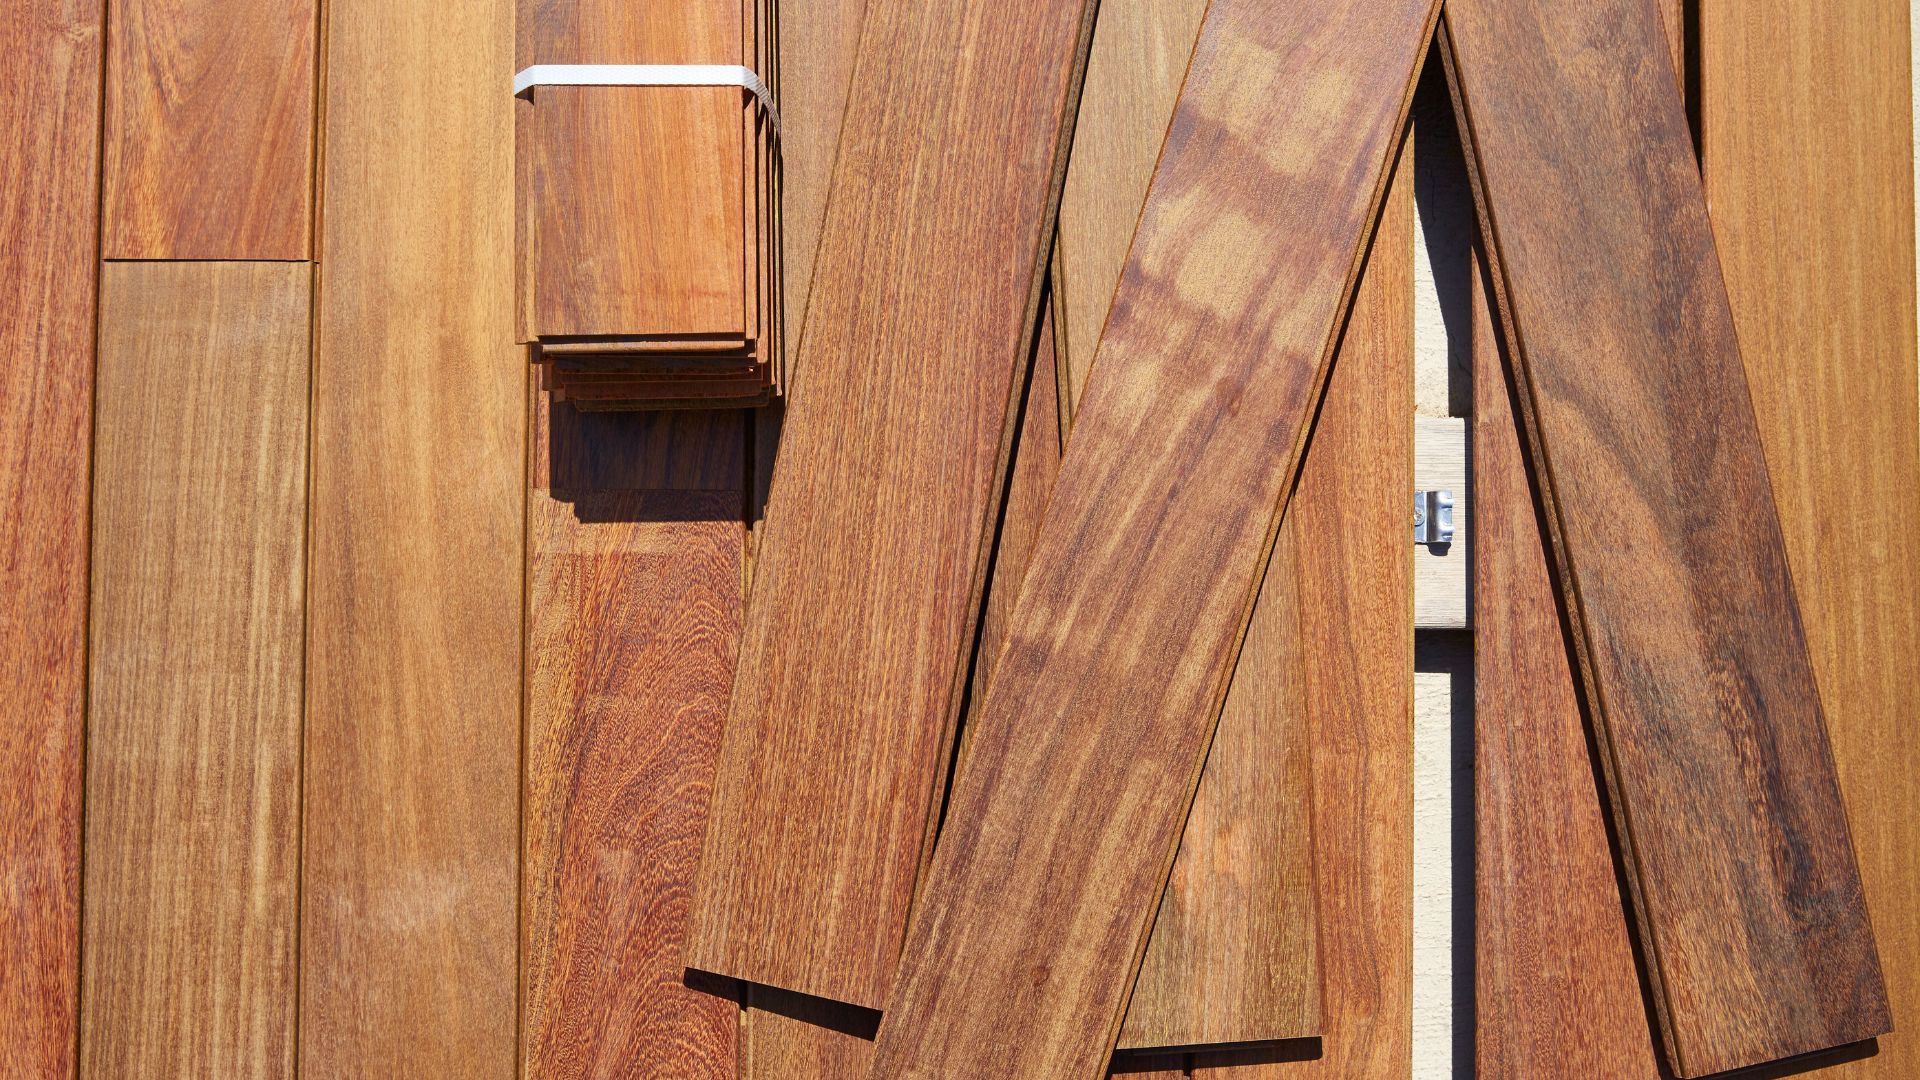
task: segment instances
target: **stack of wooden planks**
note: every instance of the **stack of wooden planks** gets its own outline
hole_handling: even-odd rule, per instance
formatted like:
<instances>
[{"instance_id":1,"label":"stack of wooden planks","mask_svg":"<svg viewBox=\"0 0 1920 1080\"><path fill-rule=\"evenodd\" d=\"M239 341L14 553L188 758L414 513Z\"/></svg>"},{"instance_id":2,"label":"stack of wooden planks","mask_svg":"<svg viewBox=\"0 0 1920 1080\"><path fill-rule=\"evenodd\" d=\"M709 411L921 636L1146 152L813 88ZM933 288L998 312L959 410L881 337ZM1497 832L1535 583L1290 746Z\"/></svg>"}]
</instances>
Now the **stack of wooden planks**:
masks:
<instances>
[{"instance_id":1,"label":"stack of wooden planks","mask_svg":"<svg viewBox=\"0 0 1920 1080\"><path fill-rule=\"evenodd\" d=\"M769 0L699 0L631 5L600 1L521 0L517 24L516 181L520 287L519 332L553 397L588 410L758 406L770 400L782 383L781 285L775 197L777 112L749 86L771 82L775 50Z\"/></svg>"}]
</instances>

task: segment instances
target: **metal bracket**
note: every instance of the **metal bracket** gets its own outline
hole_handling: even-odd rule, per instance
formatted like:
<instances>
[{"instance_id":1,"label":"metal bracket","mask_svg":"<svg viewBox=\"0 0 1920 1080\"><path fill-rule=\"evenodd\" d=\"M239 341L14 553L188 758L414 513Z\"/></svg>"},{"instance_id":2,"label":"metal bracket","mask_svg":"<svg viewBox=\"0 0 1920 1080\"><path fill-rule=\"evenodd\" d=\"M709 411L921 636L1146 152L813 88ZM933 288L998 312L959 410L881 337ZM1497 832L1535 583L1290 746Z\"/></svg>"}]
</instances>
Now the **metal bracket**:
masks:
<instances>
[{"instance_id":1,"label":"metal bracket","mask_svg":"<svg viewBox=\"0 0 1920 1080\"><path fill-rule=\"evenodd\" d=\"M1454 536L1453 509L1454 504L1452 491L1447 490L1432 490L1414 492L1414 543L1429 545L1444 545L1452 543Z\"/></svg>"}]
</instances>

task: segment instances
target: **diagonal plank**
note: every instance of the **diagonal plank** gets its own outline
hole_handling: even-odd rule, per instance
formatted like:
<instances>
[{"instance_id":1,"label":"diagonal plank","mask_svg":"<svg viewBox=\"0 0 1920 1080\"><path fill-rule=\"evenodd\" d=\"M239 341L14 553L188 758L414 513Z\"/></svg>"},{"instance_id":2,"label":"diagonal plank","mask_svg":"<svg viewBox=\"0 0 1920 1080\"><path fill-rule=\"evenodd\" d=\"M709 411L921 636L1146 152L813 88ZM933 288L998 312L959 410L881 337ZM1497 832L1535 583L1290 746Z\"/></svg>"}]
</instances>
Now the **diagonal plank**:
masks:
<instances>
[{"instance_id":1,"label":"diagonal plank","mask_svg":"<svg viewBox=\"0 0 1920 1080\"><path fill-rule=\"evenodd\" d=\"M1447 55L1526 424L1624 863L1669 1064L1686 1077L1822 1049L1887 1031L1886 999L1768 477L1666 39L1653 0L1458 1L1448 7Z\"/></svg>"},{"instance_id":2,"label":"diagonal plank","mask_svg":"<svg viewBox=\"0 0 1920 1080\"><path fill-rule=\"evenodd\" d=\"M0 190L0 359L8 374L0 383L0 805L0 1026L0 1075L67 1077L74 1074L78 1001L82 789L88 556L88 509L98 231L98 173L104 5L96 0L31 0L10 5L0 27L0 155L8 164Z\"/></svg>"},{"instance_id":3,"label":"diagonal plank","mask_svg":"<svg viewBox=\"0 0 1920 1080\"><path fill-rule=\"evenodd\" d=\"M983 580L993 505L1002 489L1014 405L1024 369L1092 6L1087 0L992 6L959 0L918 0L875 7L863 31L827 209L781 450L753 568L755 577L685 957L687 966L873 1008L884 1002L932 827L934 795L948 757Z\"/></svg>"},{"instance_id":4,"label":"diagonal plank","mask_svg":"<svg viewBox=\"0 0 1920 1080\"><path fill-rule=\"evenodd\" d=\"M1224 695L1230 670L1350 296L1437 6L1425 0L1335 0L1280 8L1250 0L1217 0L1209 14L1008 635L970 745L882 1027L872 1076L910 1078L957 1075L1097 1076L1110 1053Z\"/></svg>"},{"instance_id":5,"label":"diagonal plank","mask_svg":"<svg viewBox=\"0 0 1920 1080\"><path fill-rule=\"evenodd\" d=\"M297 262L107 263L102 276L90 652L82 1058L87 1076L285 1076L294 1072L296 967L311 265Z\"/></svg>"}]
</instances>

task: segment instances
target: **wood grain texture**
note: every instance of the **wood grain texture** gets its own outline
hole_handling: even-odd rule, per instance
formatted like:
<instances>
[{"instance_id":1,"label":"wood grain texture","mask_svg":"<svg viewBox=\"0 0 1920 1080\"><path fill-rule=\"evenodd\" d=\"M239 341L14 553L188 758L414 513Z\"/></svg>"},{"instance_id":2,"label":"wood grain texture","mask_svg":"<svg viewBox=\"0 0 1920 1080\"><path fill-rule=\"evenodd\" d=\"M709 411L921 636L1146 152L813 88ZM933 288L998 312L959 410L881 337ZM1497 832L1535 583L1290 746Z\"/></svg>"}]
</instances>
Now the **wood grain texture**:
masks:
<instances>
[{"instance_id":1,"label":"wood grain texture","mask_svg":"<svg viewBox=\"0 0 1920 1080\"><path fill-rule=\"evenodd\" d=\"M1913 537L1920 534L1920 449L1916 445L1912 144L1907 4L1881 0L1835 7L1797 0L1701 7L1701 109L1706 193L1800 608L1881 956L1896 1030L1879 1040L1878 1057L1832 1070L1837 1077L1902 1077L1920 1074L1920 840L1920 740L1912 721L1920 711L1920 567L1911 556Z\"/></svg>"},{"instance_id":2,"label":"wood grain texture","mask_svg":"<svg viewBox=\"0 0 1920 1080\"><path fill-rule=\"evenodd\" d=\"M1487 287L1477 275L1473 285L1473 459L1476 496L1474 681L1475 1037L1477 1071L1489 1080L1580 1080L1597 1076L1652 1079L1660 1075L1609 840L1604 809L1547 554L1545 524L1538 515Z\"/></svg>"},{"instance_id":3,"label":"wood grain texture","mask_svg":"<svg viewBox=\"0 0 1920 1080\"><path fill-rule=\"evenodd\" d=\"M516 913L521 723L527 364L512 343L512 133L507 86L512 58L511 0L331 0L329 14L322 271L317 295L301 957L301 1073L510 1077L516 1072Z\"/></svg>"},{"instance_id":4,"label":"wood grain texture","mask_svg":"<svg viewBox=\"0 0 1920 1080\"><path fill-rule=\"evenodd\" d=\"M749 611L686 954L688 966L873 1008L884 1003L933 823L936 786L946 767L982 590L993 511L1002 488L1016 398L1025 369L1064 154L1064 126L1074 103L1092 5L1077 0L1010 6L926 0L874 8L862 34L797 365L807 373L790 393L780 457L755 560L755 602Z\"/></svg>"},{"instance_id":5,"label":"wood grain texture","mask_svg":"<svg viewBox=\"0 0 1920 1080\"><path fill-rule=\"evenodd\" d=\"M1324 399L1263 583L1260 604L1285 605L1297 613L1295 644L1284 653L1286 678L1304 715L1311 748L1313 885L1319 920L1321 1017L1319 1046L1238 1062L1231 1053L1195 1057L1191 1075L1209 1080L1287 1080L1406 1077L1412 1068L1413 637L1411 627L1413 572L1406 550L1408 521L1400 506L1414 467L1413 429L1406 421L1413 405L1414 168L1404 150L1386 196Z\"/></svg>"},{"instance_id":6,"label":"wood grain texture","mask_svg":"<svg viewBox=\"0 0 1920 1080\"><path fill-rule=\"evenodd\" d=\"M954 791L879 1038L873 1077L902 1078L961 1075L1096 1076L1107 1064L1242 636L1383 190L1437 5L1416 0L1340 0L1287 7L1219 0L1211 8L1151 192L1001 658Z\"/></svg>"},{"instance_id":7,"label":"wood grain texture","mask_svg":"<svg viewBox=\"0 0 1920 1080\"><path fill-rule=\"evenodd\" d=\"M311 268L303 262L108 263L102 276L91 604L82 1061L86 1076L287 1076L294 1065Z\"/></svg>"},{"instance_id":8,"label":"wood grain texture","mask_svg":"<svg viewBox=\"0 0 1920 1080\"><path fill-rule=\"evenodd\" d=\"M119 259L301 260L311 257L318 5L316 0L126 0L111 5L107 55L104 208L104 258Z\"/></svg>"},{"instance_id":9,"label":"wood grain texture","mask_svg":"<svg viewBox=\"0 0 1920 1080\"><path fill-rule=\"evenodd\" d=\"M0 195L0 355L9 373L0 383L0 597L0 774L0 957L0 1074L59 1078L74 1075L78 1002L81 804L83 764L90 451L98 232L98 171L103 9L98 0L34 0L12 6L0 25L0 48L11 59L0 67L0 151L9 167Z\"/></svg>"},{"instance_id":10,"label":"wood grain texture","mask_svg":"<svg viewBox=\"0 0 1920 1080\"><path fill-rule=\"evenodd\" d=\"M732 1080L736 1075L736 1003L686 987L679 954L742 615L746 428L740 412L581 414L534 393L528 514L528 607L522 959L524 1075L530 1078L649 1075Z\"/></svg>"},{"instance_id":11,"label":"wood grain texture","mask_svg":"<svg viewBox=\"0 0 1920 1080\"><path fill-rule=\"evenodd\" d=\"M1533 0L1519 4L1458 0L1447 9L1451 67L1508 342L1513 344L1530 444L1552 523L1555 559L1568 608L1669 1063L1686 1077L1823 1049L1887 1031L1888 1008L1775 508L1667 42L1652 0Z\"/></svg>"},{"instance_id":12,"label":"wood grain texture","mask_svg":"<svg viewBox=\"0 0 1920 1080\"><path fill-rule=\"evenodd\" d=\"M871 1061L876 1013L817 998L810 998L760 986L749 986L746 1009L742 1014L742 1080L825 1080L864 1076Z\"/></svg>"},{"instance_id":13,"label":"wood grain texture","mask_svg":"<svg viewBox=\"0 0 1920 1080\"><path fill-rule=\"evenodd\" d=\"M780 144L780 236L783 253L784 326L790 359L797 356L838 146L867 0L782 0L777 4L779 97L782 120Z\"/></svg>"},{"instance_id":14,"label":"wood grain texture","mask_svg":"<svg viewBox=\"0 0 1920 1080\"><path fill-rule=\"evenodd\" d=\"M1072 155L1062 196L1057 259L1062 270L1062 407L1069 418L1084 392L1098 342L1128 252L1207 3L1203 0L1103 0L1094 33L1084 89L1073 135Z\"/></svg>"}]
</instances>

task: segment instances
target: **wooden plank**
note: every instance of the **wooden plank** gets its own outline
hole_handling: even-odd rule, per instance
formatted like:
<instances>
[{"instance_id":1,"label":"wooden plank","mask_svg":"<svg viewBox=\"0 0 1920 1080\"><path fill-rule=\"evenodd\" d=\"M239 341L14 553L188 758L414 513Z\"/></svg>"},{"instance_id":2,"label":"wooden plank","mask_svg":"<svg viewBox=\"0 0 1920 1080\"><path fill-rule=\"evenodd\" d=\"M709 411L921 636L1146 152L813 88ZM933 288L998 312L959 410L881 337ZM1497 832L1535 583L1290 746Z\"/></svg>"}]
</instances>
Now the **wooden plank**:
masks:
<instances>
[{"instance_id":1,"label":"wooden plank","mask_svg":"<svg viewBox=\"0 0 1920 1080\"><path fill-rule=\"evenodd\" d=\"M300 260L310 258L314 175L317 0L126 0L111 5L107 55L104 207L104 257L114 259Z\"/></svg>"},{"instance_id":2,"label":"wooden plank","mask_svg":"<svg viewBox=\"0 0 1920 1080\"><path fill-rule=\"evenodd\" d=\"M317 294L301 961L300 1070L306 1075L373 1072L391 1075L509 1077L516 1071L516 919L525 499L526 360L512 345L512 129L506 80L512 52L511 0L333 0L329 8L322 280Z\"/></svg>"},{"instance_id":3,"label":"wooden plank","mask_svg":"<svg viewBox=\"0 0 1920 1080\"><path fill-rule=\"evenodd\" d=\"M81 805L84 724L90 444L98 235L98 169L103 10L98 0L28 0L0 19L0 49L11 59L0 67L0 151L9 165L0 191L0 352L9 373L0 383L0 597L0 785L0 957L0 1073L64 1078L74 1073L78 1005Z\"/></svg>"},{"instance_id":4,"label":"wooden plank","mask_svg":"<svg viewBox=\"0 0 1920 1080\"><path fill-rule=\"evenodd\" d=\"M790 394L780 458L755 559L755 602L748 616L686 955L688 966L873 1008L885 1001L918 872L932 837L936 786L946 767L984 582L991 514L1002 487L1016 397L1024 372L1091 7L1085 0L1009 6L927 0L873 9L854 72L798 364L807 373ZM914 363L878 363L875 358L909 355Z\"/></svg>"},{"instance_id":5,"label":"wooden plank","mask_svg":"<svg viewBox=\"0 0 1920 1080\"><path fill-rule=\"evenodd\" d=\"M1539 517L1492 312L1489 288L1477 273L1473 285L1473 454L1476 491L1474 683L1475 1037L1477 1071L1489 1080L1579 1080L1601 1075L1652 1080L1660 1074L1611 851L1606 820L1547 556L1545 523Z\"/></svg>"},{"instance_id":6,"label":"wooden plank","mask_svg":"<svg viewBox=\"0 0 1920 1080\"><path fill-rule=\"evenodd\" d=\"M1401 504L1414 468L1414 431L1405 421L1413 405L1413 168L1404 150L1387 194L1320 413L1268 567L1259 603L1295 611L1295 642L1283 655L1282 678L1303 712L1311 746L1313 886L1319 917L1321 1016L1318 1042L1195 1056L1192 1075L1210 1080L1286 1080L1406 1077L1412 1068L1413 637L1411 630L1413 571L1406 554L1408 519Z\"/></svg>"},{"instance_id":7,"label":"wooden plank","mask_svg":"<svg viewBox=\"0 0 1920 1080\"><path fill-rule=\"evenodd\" d=\"M1920 712L1920 567L1910 555L1920 529L1920 450L1916 446L1913 206L1908 4L1886 0L1835 7L1798 0L1770 0L1758 4L1700 6L1700 84L1706 193L1805 629L1896 1022L1903 1027L1879 1040L1878 1057L1833 1072L1838 1077L1920 1076L1920 891L1920 739L1911 720Z\"/></svg>"},{"instance_id":8,"label":"wooden plank","mask_svg":"<svg viewBox=\"0 0 1920 1080\"><path fill-rule=\"evenodd\" d=\"M1616 831L1670 1065L1686 1077L1811 1052L1885 1032L1887 1004L1769 482L1687 128L1657 10L1649 0L1534 0L1521 4L1460 0L1448 7L1450 63L1507 338L1513 344L1530 444L1553 531L1554 554L1616 817ZM1587 63L1587 42L1607 40L1607 64ZM1553 126L1522 120L1544 114L1560 118Z\"/></svg>"},{"instance_id":9,"label":"wooden plank","mask_svg":"<svg viewBox=\"0 0 1920 1080\"><path fill-rule=\"evenodd\" d=\"M84 975L88 991L79 1032L89 1076L185 1075L288 1076L294 1066L307 446L312 266L293 262L108 263L102 274L90 635Z\"/></svg>"},{"instance_id":10,"label":"wooden plank","mask_svg":"<svg viewBox=\"0 0 1920 1080\"><path fill-rule=\"evenodd\" d=\"M1437 5L1419 0L1343 0L1286 6L1223 0L1212 5L1106 332L995 677L958 779L879 1037L874 1077L970 1075L1093 1076L1105 1067L1211 737L1240 640L1380 200Z\"/></svg>"},{"instance_id":11,"label":"wooden plank","mask_svg":"<svg viewBox=\"0 0 1920 1080\"><path fill-rule=\"evenodd\" d=\"M822 999L809 997L762 986L749 986L747 1000L748 1008L742 1015L742 1077L746 1080L802 1080L864 1076L871 1060L878 1013Z\"/></svg>"},{"instance_id":12,"label":"wooden plank","mask_svg":"<svg viewBox=\"0 0 1920 1080\"><path fill-rule=\"evenodd\" d=\"M1206 7L1206 0L1103 0L1095 29L1060 212L1059 261L1063 271L1062 301L1064 330L1062 406L1069 419L1085 388L1097 345L1117 286Z\"/></svg>"},{"instance_id":13,"label":"wooden plank","mask_svg":"<svg viewBox=\"0 0 1920 1080\"><path fill-rule=\"evenodd\" d=\"M681 1077L736 1077L736 1004L684 986L680 946L742 615L746 427L741 412L582 414L534 391L530 463L522 977L524 1075L554 1079L661 1068Z\"/></svg>"}]
</instances>

